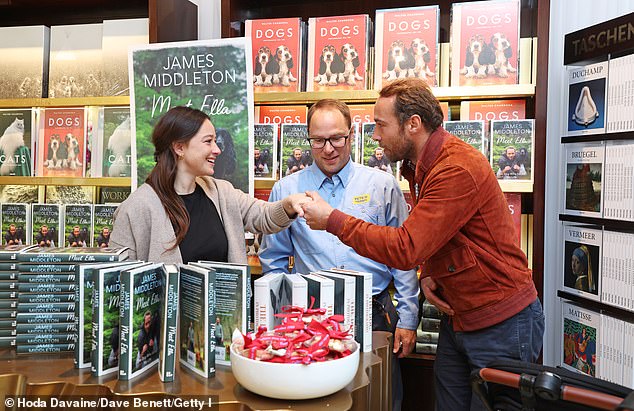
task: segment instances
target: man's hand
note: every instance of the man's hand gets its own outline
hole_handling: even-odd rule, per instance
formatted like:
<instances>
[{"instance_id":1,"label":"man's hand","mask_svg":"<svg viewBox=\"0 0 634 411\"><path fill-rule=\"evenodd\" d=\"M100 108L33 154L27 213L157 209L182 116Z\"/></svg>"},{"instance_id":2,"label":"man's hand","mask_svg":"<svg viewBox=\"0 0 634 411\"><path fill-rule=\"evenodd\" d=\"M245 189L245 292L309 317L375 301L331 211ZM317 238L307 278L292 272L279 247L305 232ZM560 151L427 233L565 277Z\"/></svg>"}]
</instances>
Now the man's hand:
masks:
<instances>
[{"instance_id":1,"label":"man's hand","mask_svg":"<svg viewBox=\"0 0 634 411\"><path fill-rule=\"evenodd\" d=\"M416 342L416 330L412 330L400 328L396 328L394 336L394 340L393 353L396 354L398 353L398 357L402 358L410 354L414 350Z\"/></svg>"},{"instance_id":2,"label":"man's hand","mask_svg":"<svg viewBox=\"0 0 634 411\"><path fill-rule=\"evenodd\" d=\"M307 191L306 195L312 199L312 201L303 203L303 215L310 228L314 230L325 230L326 228L328 219L333 210L333 208L327 202L322 199L316 191Z\"/></svg>"},{"instance_id":3,"label":"man's hand","mask_svg":"<svg viewBox=\"0 0 634 411\"><path fill-rule=\"evenodd\" d=\"M311 198L301 192L296 194L292 194L286 197L282 200L283 202L284 209L289 217L295 217L296 215L303 216L304 212L301 204L311 201Z\"/></svg>"},{"instance_id":4,"label":"man's hand","mask_svg":"<svg viewBox=\"0 0 634 411\"><path fill-rule=\"evenodd\" d=\"M447 302L440 297L435 291L437 290L438 286L436 282L430 277L423 277L420 281L420 287L424 294L427 300L433 305L437 307L440 311L445 313L450 316L454 316L454 311Z\"/></svg>"}]
</instances>

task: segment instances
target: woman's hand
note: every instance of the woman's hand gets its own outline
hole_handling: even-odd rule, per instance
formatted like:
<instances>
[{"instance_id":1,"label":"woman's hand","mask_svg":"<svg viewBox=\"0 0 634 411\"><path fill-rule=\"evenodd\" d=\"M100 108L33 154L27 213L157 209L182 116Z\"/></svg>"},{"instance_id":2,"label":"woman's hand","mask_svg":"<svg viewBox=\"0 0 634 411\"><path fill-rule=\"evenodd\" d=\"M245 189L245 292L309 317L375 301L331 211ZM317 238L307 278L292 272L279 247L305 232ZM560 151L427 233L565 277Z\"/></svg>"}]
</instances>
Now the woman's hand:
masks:
<instances>
[{"instance_id":1,"label":"woman's hand","mask_svg":"<svg viewBox=\"0 0 634 411\"><path fill-rule=\"evenodd\" d=\"M287 214L290 218L294 218L297 216L303 216L304 214L302 207L302 204L313 200L304 193L298 193L296 194L292 194L286 197L282 200L284 209Z\"/></svg>"}]
</instances>

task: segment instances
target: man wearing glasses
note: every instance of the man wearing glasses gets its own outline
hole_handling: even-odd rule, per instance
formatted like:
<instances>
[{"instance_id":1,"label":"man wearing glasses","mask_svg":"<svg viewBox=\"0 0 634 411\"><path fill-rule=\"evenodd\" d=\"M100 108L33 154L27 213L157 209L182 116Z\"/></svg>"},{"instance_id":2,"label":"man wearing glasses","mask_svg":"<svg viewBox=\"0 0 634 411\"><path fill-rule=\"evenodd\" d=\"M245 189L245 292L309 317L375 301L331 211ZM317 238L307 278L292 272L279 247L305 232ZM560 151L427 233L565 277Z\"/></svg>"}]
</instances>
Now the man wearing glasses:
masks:
<instances>
[{"instance_id":1,"label":"man wearing glasses","mask_svg":"<svg viewBox=\"0 0 634 411\"><path fill-rule=\"evenodd\" d=\"M352 135L350 110L345 103L332 99L323 99L311 106L307 114L308 132L314 163L306 168L282 179L274 185L269 201L274 201L292 193L316 191L333 207L372 223L397 227L407 218L407 207L402 193L393 175L355 163L351 159ZM295 256L293 272L304 273L335 267L373 273L373 329L394 332L394 351L400 358L412 352L415 346L419 289L415 270L400 271L359 255L332 235L324 231L312 231L303 219L297 219L289 228L277 234L264 236L259 255L263 273L288 272L288 256ZM398 411L402 398L400 370L396 367L393 374L393 408ZM392 280L394 284L398 306L396 310L387 289ZM393 363L397 367L399 362L395 359Z\"/></svg>"}]
</instances>

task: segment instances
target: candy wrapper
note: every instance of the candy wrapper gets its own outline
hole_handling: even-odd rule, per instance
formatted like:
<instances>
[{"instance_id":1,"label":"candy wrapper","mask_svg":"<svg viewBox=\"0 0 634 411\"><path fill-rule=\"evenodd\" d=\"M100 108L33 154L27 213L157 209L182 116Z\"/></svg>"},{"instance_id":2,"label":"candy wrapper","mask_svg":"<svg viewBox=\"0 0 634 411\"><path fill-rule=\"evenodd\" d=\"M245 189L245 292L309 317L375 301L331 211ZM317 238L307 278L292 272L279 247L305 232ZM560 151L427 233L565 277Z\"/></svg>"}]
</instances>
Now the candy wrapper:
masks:
<instances>
[{"instance_id":1,"label":"candy wrapper","mask_svg":"<svg viewBox=\"0 0 634 411\"><path fill-rule=\"evenodd\" d=\"M341 358L350 354L355 346L349 331L342 327L343 315L325 316L325 309L304 308L293 306L284 306L281 313L275 316L283 318L283 322L271 331L262 326L254 333L242 334L239 330L235 330L232 337L236 350L243 356L256 360L281 363L309 364L313 362L331 360Z\"/></svg>"}]
</instances>

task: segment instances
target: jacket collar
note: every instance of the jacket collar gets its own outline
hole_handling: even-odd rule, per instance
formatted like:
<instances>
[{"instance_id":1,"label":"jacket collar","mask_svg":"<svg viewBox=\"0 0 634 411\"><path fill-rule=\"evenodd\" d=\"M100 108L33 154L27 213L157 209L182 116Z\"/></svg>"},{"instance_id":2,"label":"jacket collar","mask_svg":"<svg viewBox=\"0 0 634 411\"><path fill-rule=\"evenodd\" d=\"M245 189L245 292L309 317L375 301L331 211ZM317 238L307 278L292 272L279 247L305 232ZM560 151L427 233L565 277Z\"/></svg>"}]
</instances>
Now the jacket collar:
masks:
<instances>
[{"instance_id":1,"label":"jacket collar","mask_svg":"<svg viewBox=\"0 0 634 411\"><path fill-rule=\"evenodd\" d=\"M445 142L450 135L441 125L435 131L431 133L420 155L416 164L414 164L409 160L405 160L402 175L409 181L411 192L416 194L413 197L417 199L419 194L419 189L426 175L434 164Z\"/></svg>"}]
</instances>

